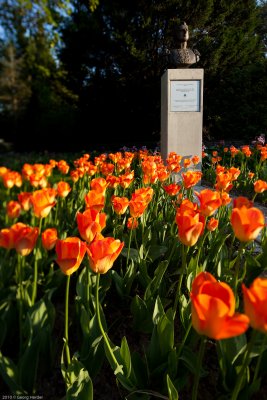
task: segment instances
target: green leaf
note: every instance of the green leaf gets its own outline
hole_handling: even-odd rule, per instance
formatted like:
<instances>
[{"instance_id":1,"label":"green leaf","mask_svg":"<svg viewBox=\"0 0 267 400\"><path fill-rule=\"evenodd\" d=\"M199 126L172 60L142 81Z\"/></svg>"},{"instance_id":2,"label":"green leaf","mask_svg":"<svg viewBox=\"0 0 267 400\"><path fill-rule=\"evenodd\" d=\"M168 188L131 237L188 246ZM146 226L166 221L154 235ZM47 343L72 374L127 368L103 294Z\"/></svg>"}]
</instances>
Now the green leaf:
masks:
<instances>
[{"instance_id":1,"label":"green leaf","mask_svg":"<svg viewBox=\"0 0 267 400\"><path fill-rule=\"evenodd\" d=\"M133 317L133 329L136 331L147 333L151 333L153 328L151 313L147 306L146 302L140 297L137 294L133 299L131 303L131 310Z\"/></svg>"},{"instance_id":2,"label":"green leaf","mask_svg":"<svg viewBox=\"0 0 267 400\"><path fill-rule=\"evenodd\" d=\"M157 326L157 328L161 353L164 356L168 354L173 348L174 344L174 325L173 314L171 309L169 309L166 314L160 320Z\"/></svg>"},{"instance_id":3,"label":"green leaf","mask_svg":"<svg viewBox=\"0 0 267 400\"><path fill-rule=\"evenodd\" d=\"M167 269L168 265L168 261L162 261L156 269L155 272L154 277L150 283L148 285L145 291L144 298L145 301L149 299L150 297L154 297L155 293L157 293L160 287L161 282L163 278L164 274Z\"/></svg>"},{"instance_id":4,"label":"green leaf","mask_svg":"<svg viewBox=\"0 0 267 400\"><path fill-rule=\"evenodd\" d=\"M165 255L168 250L168 247L163 245L152 245L149 247L149 251L148 256L151 260L153 262L157 259Z\"/></svg>"},{"instance_id":5,"label":"green leaf","mask_svg":"<svg viewBox=\"0 0 267 400\"><path fill-rule=\"evenodd\" d=\"M132 367L131 362L131 356L130 349L129 349L126 337L124 336L121 343L120 353L123 364L123 368L124 374L127 378L130 376Z\"/></svg>"},{"instance_id":6,"label":"green leaf","mask_svg":"<svg viewBox=\"0 0 267 400\"><path fill-rule=\"evenodd\" d=\"M155 303L153 314L152 318L154 325L157 325L162 317L165 315L164 309L159 296L157 296Z\"/></svg>"},{"instance_id":7,"label":"green leaf","mask_svg":"<svg viewBox=\"0 0 267 400\"><path fill-rule=\"evenodd\" d=\"M121 252L121 255L125 257L126 259L128 256L128 250L129 252L129 258L136 262L139 261L139 254L138 250L134 249L135 248L130 248L130 252L128 249L129 248L123 248Z\"/></svg>"},{"instance_id":8,"label":"green leaf","mask_svg":"<svg viewBox=\"0 0 267 400\"><path fill-rule=\"evenodd\" d=\"M166 377L167 382L168 394L169 400L177 400L179 399L178 392L175 387L170 378L168 374L167 375L167 379Z\"/></svg>"},{"instance_id":9,"label":"green leaf","mask_svg":"<svg viewBox=\"0 0 267 400\"><path fill-rule=\"evenodd\" d=\"M11 392L11 393L19 395L20 394L26 394L26 392L22 389L20 385L19 386L18 370L16 366L10 358L3 356L3 355L0 350L0 373L4 381L9 388Z\"/></svg>"},{"instance_id":10,"label":"green leaf","mask_svg":"<svg viewBox=\"0 0 267 400\"><path fill-rule=\"evenodd\" d=\"M38 366L40 351L40 343L42 339L39 337L45 335L45 331L41 331L39 336L35 337L34 339L30 341L21 358L20 358L18 367L19 369L20 382L22 387L26 389L28 393L32 393L34 388L37 376Z\"/></svg>"},{"instance_id":11,"label":"green leaf","mask_svg":"<svg viewBox=\"0 0 267 400\"><path fill-rule=\"evenodd\" d=\"M237 361L240 355L245 351L247 343L246 335L242 334L228 339L221 340L221 345L223 352L223 356L227 358L227 359L231 364L235 364Z\"/></svg>"},{"instance_id":12,"label":"green leaf","mask_svg":"<svg viewBox=\"0 0 267 400\"><path fill-rule=\"evenodd\" d=\"M131 356L132 362L132 370L134 371L134 375L136 383L136 387L143 388L147 387L148 383L148 371L146 366L145 363L138 352L133 352Z\"/></svg>"},{"instance_id":13,"label":"green leaf","mask_svg":"<svg viewBox=\"0 0 267 400\"><path fill-rule=\"evenodd\" d=\"M73 400L78 398L80 400L93 400L93 384L88 372L84 367L82 363L75 358L73 358L67 370L67 374L71 376L71 382L68 386L66 396L66 400Z\"/></svg>"}]
</instances>

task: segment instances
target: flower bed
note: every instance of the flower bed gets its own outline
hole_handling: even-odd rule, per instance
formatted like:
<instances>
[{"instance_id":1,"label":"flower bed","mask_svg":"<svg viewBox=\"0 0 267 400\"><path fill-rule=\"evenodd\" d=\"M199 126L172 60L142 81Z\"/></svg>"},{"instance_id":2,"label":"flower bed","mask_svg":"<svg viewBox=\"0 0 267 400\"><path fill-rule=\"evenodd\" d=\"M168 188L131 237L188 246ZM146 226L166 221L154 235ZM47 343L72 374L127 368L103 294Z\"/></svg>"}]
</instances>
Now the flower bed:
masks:
<instances>
[{"instance_id":1,"label":"flower bed","mask_svg":"<svg viewBox=\"0 0 267 400\"><path fill-rule=\"evenodd\" d=\"M252 399L266 389L267 280L265 280L267 253L267 236L264 213L254 204L255 198L265 204L267 146L204 150L202 174L198 169L198 158L184 159L176 153L171 153L165 163L160 154L145 149L95 155L84 154L71 160L55 159L39 162L24 162L16 169L8 165L0 166L1 225L0 236L1 275L0 332L0 393L20 396L35 395L41 398L128 399L184 399L247 398ZM202 180L209 183L210 188L194 190ZM230 194L234 190L242 194L231 199Z\"/></svg>"}]
</instances>

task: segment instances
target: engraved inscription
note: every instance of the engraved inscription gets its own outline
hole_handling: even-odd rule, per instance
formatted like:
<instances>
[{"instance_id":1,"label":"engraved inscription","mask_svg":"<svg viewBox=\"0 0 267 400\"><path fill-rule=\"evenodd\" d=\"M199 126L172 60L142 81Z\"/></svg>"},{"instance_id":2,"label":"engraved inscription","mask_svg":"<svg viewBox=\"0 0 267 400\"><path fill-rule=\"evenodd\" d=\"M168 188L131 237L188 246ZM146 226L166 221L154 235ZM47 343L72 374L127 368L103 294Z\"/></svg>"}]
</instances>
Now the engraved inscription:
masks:
<instances>
[{"instance_id":1,"label":"engraved inscription","mask_svg":"<svg viewBox=\"0 0 267 400\"><path fill-rule=\"evenodd\" d=\"M183 111L200 112L200 80L179 81L175 80L170 82L171 84L171 97L170 95L171 106L170 110L175 112L176 111Z\"/></svg>"}]
</instances>

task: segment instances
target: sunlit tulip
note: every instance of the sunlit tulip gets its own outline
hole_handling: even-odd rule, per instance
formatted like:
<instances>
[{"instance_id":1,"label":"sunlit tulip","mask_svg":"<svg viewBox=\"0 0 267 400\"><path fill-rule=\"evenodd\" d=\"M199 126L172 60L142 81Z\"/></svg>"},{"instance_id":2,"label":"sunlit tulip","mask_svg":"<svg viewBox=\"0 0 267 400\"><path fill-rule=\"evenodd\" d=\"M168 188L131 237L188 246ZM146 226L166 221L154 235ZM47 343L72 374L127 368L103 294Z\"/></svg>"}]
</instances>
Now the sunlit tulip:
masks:
<instances>
[{"instance_id":1,"label":"sunlit tulip","mask_svg":"<svg viewBox=\"0 0 267 400\"><path fill-rule=\"evenodd\" d=\"M204 226L204 222L200 220L200 214L196 212L197 213L191 214L187 213L181 214L178 212L176 216L176 221L178 228L178 237L181 242L185 245L187 246L191 246L195 245L203 231Z\"/></svg>"},{"instance_id":2,"label":"sunlit tulip","mask_svg":"<svg viewBox=\"0 0 267 400\"><path fill-rule=\"evenodd\" d=\"M255 193L263 193L266 189L267 191L267 182L262 180L258 180L254 182L254 189Z\"/></svg>"},{"instance_id":3,"label":"sunlit tulip","mask_svg":"<svg viewBox=\"0 0 267 400\"><path fill-rule=\"evenodd\" d=\"M50 212L52 208L56 203L55 199L56 195L56 191L53 189L48 188L44 188L33 192L33 193L31 197L31 202L33 206L33 211L35 216L39 218L45 218Z\"/></svg>"},{"instance_id":4,"label":"sunlit tulip","mask_svg":"<svg viewBox=\"0 0 267 400\"><path fill-rule=\"evenodd\" d=\"M120 183L120 186L124 188L124 189L129 187L134 180L134 171L131 171L131 172L120 175L119 179Z\"/></svg>"},{"instance_id":5,"label":"sunlit tulip","mask_svg":"<svg viewBox=\"0 0 267 400\"><path fill-rule=\"evenodd\" d=\"M66 174L68 173L70 167L68 163L64 160L61 160L57 163L57 167L61 173Z\"/></svg>"},{"instance_id":6,"label":"sunlit tulip","mask_svg":"<svg viewBox=\"0 0 267 400\"><path fill-rule=\"evenodd\" d=\"M5 174L11 170L9 169L8 168L4 166L0 166L0 177L1 177Z\"/></svg>"},{"instance_id":7,"label":"sunlit tulip","mask_svg":"<svg viewBox=\"0 0 267 400\"><path fill-rule=\"evenodd\" d=\"M123 197L113 196L111 198L112 205L114 210L117 215L121 215L125 213L128 207L129 203L129 199L127 197Z\"/></svg>"},{"instance_id":8,"label":"sunlit tulip","mask_svg":"<svg viewBox=\"0 0 267 400\"><path fill-rule=\"evenodd\" d=\"M241 172L239 168L231 167L230 167L228 171L231 175L231 179L232 181L237 180L237 179Z\"/></svg>"},{"instance_id":9,"label":"sunlit tulip","mask_svg":"<svg viewBox=\"0 0 267 400\"><path fill-rule=\"evenodd\" d=\"M20 230L16 228L20 226L19 225L13 226L14 238L14 246L17 252L18 253L23 256L26 256L30 254L35 246L39 234L39 230L37 227L23 226L22 227L22 223Z\"/></svg>"},{"instance_id":10,"label":"sunlit tulip","mask_svg":"<svg viewBox=\"0 0 267 400\"><path fill-rule=\"evenodd\" d=\"M8 171L2 176L2 180L5 187L10 189L11 188L15 185L15 186L20 187L22 186L22 178L21 174L16 171Z\"/></svg>"},{"instance_id":11,"label":"sunlit tulip","mask_svg":"<svg viewBox=\"0 0 267 400\"><path fill-rule=\"evenodd\" d=\"M18 218L21 212L21 206L19 202L18 201L10 200L7 204L6 210L7 212L8 217L12 219L17 218Z\"/></svg>"},{"instance_id":12,"label":"sunlit tulip","mask_svg":"<svg viewBox=\"0 0 267 400\"><path fill-rule=\"evenodd\" d=\"M95 210L99 212L104 208L105 204L105 196L101 191L100 193L95 190L91 190L85 195L85 199L86 209L90 208L94 208Z\"/></svg>"},{"instance_id":13,"label":"sunlit tulip","mask_svg":"<svg viewBox=\"0 0 267 400\"><path fill-rule=\"evenodd\" d=\"M245 207L249 208L253 207L253 201L249 200L248 198L243 196L240 196L233 199L233 208L241 208L243 206L247 206Z\"/></svg>"},{"instance_id":14,"label":"sunlit tulip","mask_svg":"<svg viewBox=\"0 0 267 400\"><path fill-rule=\"evenodd\" d=\"M120 177L118 177L114 175L108 175L106 178L106 182L107 182L109 187L113 189L117 187L120 183Z\"/></svg>"},{"instance_id":15,"label":"sunlit tulip","mask_svg":"<svg viewBox=\"0 0 267 400\"><path fill-rule=\"evenodd\" d=\"M141 187L143 188L136 189L132 195L131 198L131 200L142 200L146 202L148 204L152 199L154 191L153 188L149 187Z\"/></svg>"},{"instance_id":16,"label":"sunlit tulip","mask_svg":"<svg viewBox=\"0 0 267 400\"><path fill-rule=\"evenodd\" d=\"M196 185L200 180L202 176L202 173L199 171L188 171L184 173L182 173L183 183L184 187L187 189L188 189Z\"/></svg>"},{"instance_id":17,"label":"sunlit tulip","mask_svg":"<svg viewBox=\"0 0 267 400\"><path fill-rule=\"evenodd\" d=\"M9 228L5 228L0 230L0 247L7 248L5 249L10 249L14 248L14 232Z\"/></svg>"},{"instance_id":18,"label":"sunlit tulip","mask_svg":"<svg viewBox=\"0 0 267 400\"><path fill-rule=\"evenodd\" d=\"M97 237L92 243L87 246L87 252L91 269L96 273L105 274L112 267L114 262L117 258L121 252L125 242L121 242L120 240L109 237L103 238L103 237L99 239Z\"/></svg>"},{"instance_id":19,"label":"sunlit tulip","mask_svg":"<svg viewBox=\"0 0 267 400\"><path fill-rule=\"evenodd\" d=\"M127 227L129 230L133 230L137 229L137 228L139 224L137 219L135 218L129 217L127 220Z\"/></svg>"},{"instance_id":20,"label":"sunlit tulip","mask_svg":"<svg viewBox=\"0 0 267 400\"><path fill-rule=\"evenodd\" d=\"M168 193L171 196L175 196L180 191L181 187L181 186L175 183L174 183L167 185L163 186L163 188L167 194Z\"/></svg>"},{"instance_id":21,"label":"sunlit tulip","mask_svg":"<svg viewBox=\"0 0 267 400\"><path fill-rule=\"evenodd\" d=\"M222 202L220 197L220 193L209 189L205 189L200 192L195 192L199 200L200 205L199 206L199 210L201 214L207 217L213 215L216 210L220 207Z\"/></svg>"},{"instance_id":22,"label":"sunlit tulip","mask_svg":"<svg viewBox=\"0 0 267 400\"><path fill-rule=\"evenodd\" d=\"M183 164L184 168L188 168L191 163L191 159L189 158L184 158L183 160Z\"/></svg>"},{"instance_id":23,"label":"sunlit tulip","mask_svg":"<svg viewBox=\"0 0 267 400\"><path fill-rule=\"evenodd\" d=\"M238 208L233 208L230 219L233 230L236 237L242 242L247 242L251 240L255 240L265 225L264 215L260 209L253 207L248 208L245 206Z\"/></svg>"},{"instance_id":24,"label":"sunlit tulip","mask_svg":"<svg viewBox=\"0 0 267 400\"><path fill-rule=\"evenodd\" d=\"M62 272L66 275L70 275L76 271L79 267L84 257L86 250L86 244L77 237L69 237L65 239L57 239L55 250L57 255L56 262L59 266Z\"/></svg>"},{"instance_id":25,"label":"sunlit tulip","mask_svg":"<svg viewBox=\"0 0 267 400\"><path fill-rule=\"evenodd\" d=\"M265 278L257 277L252 283L248 289L243 283L242 286L243 296L245 313L249 317L250 321L250 325L255 329L267 334L267 279Z\"/></svg>"},{"instance_id":26,"label":"sunlit tulip","mask_svg":"<svg viewBox=\"0 0 267 400\"><path fill-rule=\"evenodd\" d=\"M191 160L194 165L197 165L200 161L200 157L195 155L196 156L193 156Z\"/></svg>"},{"instance_id":27,"label":"sunlit tulip","mask_svg":"<svg viewBox=\"0 0 267 400\"><path fill-rule=\"evenodd\" d=\"M71 188L68 182L62 181L61 181L57 183L57 188L56 188L58 196L62 198L63 198L67 197L71 190Z\"/></svg>"},{"instance_id":28,"label":"sunlit tulip","mask_svg":"<svg viewBox=\"0 0 267 400\"><path fill-rule=\"evenodd\" d=\"M229 193L223 191L220 193L222 204L222 206L226 206L226 205L230 204L231 200L231 198L229 194Z\"/></svg>"},{"instance_id":29,"label":"sunlit tulip","mask_svg":"<svg viewBox=\"0 0 267 400\"><path fill-rule=\"evenodd\" d=\"M78 228L81 238L87 242L87 243L91 243L94 239L97 233L99 233L105 228L106 224L106 214L104 213L100 213L96 210L92 208L91 208L89 209L88 209L82 213L78 212L76 217L77 221Z\"/></svg>"},{"instance_id":30,"label":"sunlit tulip","mask_svg":"<svg viewBox=\"0 0 267 400\"><path fill-rule=\"evenodd\" d=\"M139 199L141 200L136 199L138 200L130 200L129 203L129 209L131 217L135 218L139 218L145 211L148 205L145 200Z\"/></svg>"},{"instance_id":31,"label":"sunlit tulip","mask_svg":"<svg viewBox=\"0 0 267 400\"><path fill-rule=\"evenodd\" d=\"M23 210L26 211L27 211L31 208L32 204L30 199L31 199L32 192L22 192L18 194L18 200L21 205Z\"/></svg>"},{"instance_id":32,"label":"sunlit tulip","mask_svg":"<svg viewBox=\"0 0 267 400\"><path fill-rule=\"evenodd\" d=\"M209 272L202 272L197 275L192 284L192 289L190 294L192 315L192 324L194 328L200 335L204 335L212 339L219 340L229 338L243 334L249 328L249 318L244 314L235 312L235 299L233 291L227 283L217 281Z\"/></svg>"},{"instance_id":33,"label":"sunlit tulip","mask_svg":"<svg viewBox=\"0 0 267 400\"><path fill-rule=\"evenodd\" d=\"M212 231L211 232L217 229L219 222L218 220L212 217L212 218L209 219L207 223L207 227L208 231Z\"/></svg>"},{"instance_id":34,"label":"sunlit tulip","mask_svg":"<svg viewBox=\"0 0 267 400\"><path fill-rule=\"evenodd\" d=\"M108 186L108 183L105 178L99 177L97 178L93 178L90 184L91 191L92 190L94 190L99 193L105 194L105 192Z\"/></svg>"},{"instance_id":35,"label":"sunlit tulip","mask_svg":"<svg viewBox=\"0 0 267 400\"><path fill-rule=\"evenodd\" d=\"M110 163L103 162L105 163L102 163L100 168L101 172L104 176L112 175L114 171L115 167L114 164Z\"/></svg>"},{"instance_id":36,"label":"sunlit tulip","mask_svg":"<svg viewBox=\"0 0 267 400\"><path fill-rule=\"evenodd\" d=\"M215 189L219 191L225 191L229 192L233 187L232 180L232 176L230 172L226 172L224 173L220 173L216 175L216 180Z\"/></svg>"},{"instance_id":37,"label":"sunlit tulip","mask_svg":"<svg viewBox=\"0 0 267 400\"><path fill-rule=\"evenodd\" d=\"M51 250L55 247L58 237L58 233L56 228L46 228L48 229L44 230L41 236L42 242L43 247L47 250Z\"/></svg>"}]
</instances>

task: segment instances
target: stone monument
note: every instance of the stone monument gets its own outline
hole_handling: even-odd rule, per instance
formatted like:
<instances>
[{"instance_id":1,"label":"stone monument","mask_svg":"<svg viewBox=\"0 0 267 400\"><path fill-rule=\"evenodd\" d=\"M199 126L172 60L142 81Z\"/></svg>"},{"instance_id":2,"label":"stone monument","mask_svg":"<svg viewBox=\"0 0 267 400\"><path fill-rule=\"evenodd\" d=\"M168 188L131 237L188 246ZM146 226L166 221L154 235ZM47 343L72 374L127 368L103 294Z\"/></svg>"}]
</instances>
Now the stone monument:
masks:
<instances>
[{"instance_id":1,"label":"stone monument","mask_svg":"<svg viewBox=\"0 0 267 400\"><path fill-rule=\"evenodd\" d=\"M198 62L200 58L200 53L194 49L187 48L187 42L189 38L189 32L187 24L184 21L178 28L177 41L178 39L178 47L169 51L168 60L168 68L161 78L161 153L164 160L168 157L169 153L173 151L184 157L189 158L195 155L199 157L200 161L197 169L201 169L202 152L202 135L203 113L203 86L204 70L200 68L191 68L191 66Z\"/></svg>"}]
</instances>

